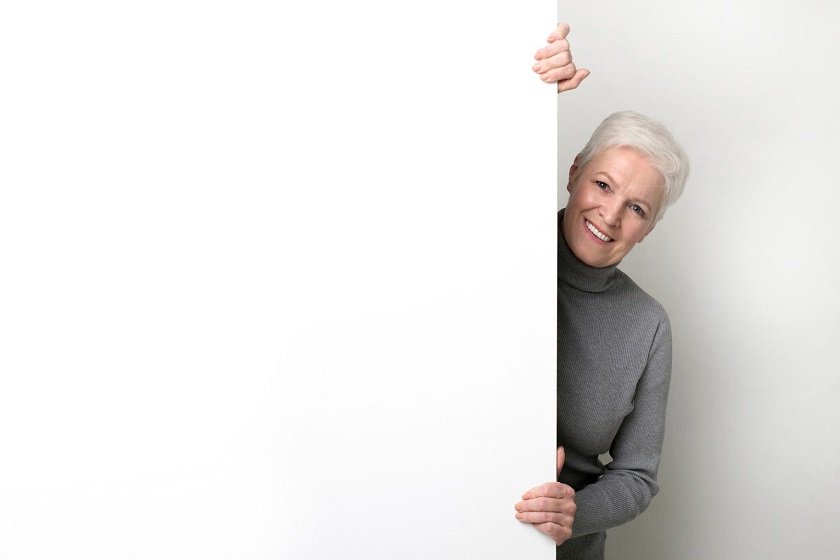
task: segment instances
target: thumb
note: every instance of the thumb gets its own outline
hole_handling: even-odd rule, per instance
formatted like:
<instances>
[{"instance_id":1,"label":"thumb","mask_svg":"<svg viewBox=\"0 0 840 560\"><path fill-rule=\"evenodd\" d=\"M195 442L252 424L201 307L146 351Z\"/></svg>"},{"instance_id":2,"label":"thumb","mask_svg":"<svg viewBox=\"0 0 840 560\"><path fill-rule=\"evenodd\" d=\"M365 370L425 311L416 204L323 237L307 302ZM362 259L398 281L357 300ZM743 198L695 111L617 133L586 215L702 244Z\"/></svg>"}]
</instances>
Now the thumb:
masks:
<instances>
[{"instance_id":1,"label":"thumb","mask_svg":"<svg viewBox=\"0 0 840 560\"><path fill-rule=\"evenodd\" d=\"M590 75L590 71L586 69L578 69L573 77L563 81L559 81L557 89L559 93L577 88L584 79Z\"/></svg>"},{"instance_id":2,"label":"thumb","mask_svg":"<svg viewBox=\"0 0 840 560\"><path fill-rule=\"evenodd\" d=\"M548 37L547 42L551 43L557 40L565 39L570 31L570 27L567 23L559 22L555 30L550 33Z\"/></svg>"},{"instance_id":3,"label":"thumb","mask_svg":"<svg viewBox=\"0 0 840 560\"><path fill-rule=\"evenodd\" d=\"M557 447L557 474L559 475L564 465L565 459L565 452L563 447Z\"/></svg>"}]
</instances>

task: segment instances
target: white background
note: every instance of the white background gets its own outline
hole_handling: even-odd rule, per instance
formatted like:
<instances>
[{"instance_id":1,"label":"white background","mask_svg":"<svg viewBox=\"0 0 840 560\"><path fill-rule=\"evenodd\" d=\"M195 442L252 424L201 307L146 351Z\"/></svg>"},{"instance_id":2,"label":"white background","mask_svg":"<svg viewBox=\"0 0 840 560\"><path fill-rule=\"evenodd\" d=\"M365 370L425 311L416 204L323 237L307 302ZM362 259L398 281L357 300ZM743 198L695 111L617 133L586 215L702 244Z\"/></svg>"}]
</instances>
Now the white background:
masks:
<instances>
[{"instance_id":1,"label":"white background","mask_svg":"<svg viewBox=\"0 0 840 560\"><path fill-rule=\"evenodd\" d=\"M513 504L526 489L555 476L555 93L531 74L532 55L554 24L554 5L547 3L428 2L411 11L392 2L169 2L8 2L0 10L2 201L0 205L0 559L547 558L554 554L552 541L514 519Z\"/></svg>"},{"instance_id":2,"label":"white background","mask_svg":"<svg viewBox=\"0 0 840 560\"><path fill-rule=\"evenodd\" d=\"M840 253L836 244L840 188L840 104L838 94L840 3L827 1L671 2L560 2L560 20L571 22L574 59L593 73L573 96L559 98L559 164L563 187L571 159L600 120L613 111L632 109L664 121L687 150L694 166L683 199L669 211L654 233L627 258L622 268L665 305L673 322L675 359L666 441L660 473L662 491L642 518L609 533L608 559L835 558L840 486L837 475L840 384L837 344L840 339Z\"/></svg>"}]
</instances>

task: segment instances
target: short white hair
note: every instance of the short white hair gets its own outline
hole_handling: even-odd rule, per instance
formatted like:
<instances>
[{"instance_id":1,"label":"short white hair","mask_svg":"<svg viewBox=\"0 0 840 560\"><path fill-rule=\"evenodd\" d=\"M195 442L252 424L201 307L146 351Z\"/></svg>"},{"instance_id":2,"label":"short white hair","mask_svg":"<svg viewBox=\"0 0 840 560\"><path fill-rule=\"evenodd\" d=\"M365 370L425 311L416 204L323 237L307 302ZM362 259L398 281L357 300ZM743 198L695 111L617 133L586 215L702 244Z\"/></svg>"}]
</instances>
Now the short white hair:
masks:
<instances>
[{"instance_id":1,"label":"short white hair","mask_svg":"<svg viewBox=\"0 0 840 560\"><path fill-rule=\"evenodd\" d=\"M615 112L603 120L593 133L590 139L578 156L576 164L581 169L586 163L605 150L615 147L625 147L635 150L648 158L649 162L664 178L665 200L655 219L661 219L667 209L677 201L682 194L689 171L689 161L687 155L662 123L644 115L630 111Z\"/></svg>"}]
</instances>

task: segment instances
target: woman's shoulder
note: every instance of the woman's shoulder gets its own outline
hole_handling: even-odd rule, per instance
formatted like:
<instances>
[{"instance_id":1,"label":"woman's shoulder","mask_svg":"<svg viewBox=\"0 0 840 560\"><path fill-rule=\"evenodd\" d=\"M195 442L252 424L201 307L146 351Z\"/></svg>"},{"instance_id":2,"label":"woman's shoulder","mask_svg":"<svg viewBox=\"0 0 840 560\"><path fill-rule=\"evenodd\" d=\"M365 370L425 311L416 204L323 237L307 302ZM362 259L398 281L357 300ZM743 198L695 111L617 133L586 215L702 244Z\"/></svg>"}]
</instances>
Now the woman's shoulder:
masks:
<instances>
[{"instance_id":1,"label":"woman's shoulder","mask_svg":"<svg viewBox=\"0 0 840 560\"><path fill-rule=\"evenodd\" d=\"M618 281L618 294L625 304L641 317L663 324L669 324L670 321L666 310L662 304L642 288L629 276L619 269L616 273Z\"/></svg>"}]
</instances>

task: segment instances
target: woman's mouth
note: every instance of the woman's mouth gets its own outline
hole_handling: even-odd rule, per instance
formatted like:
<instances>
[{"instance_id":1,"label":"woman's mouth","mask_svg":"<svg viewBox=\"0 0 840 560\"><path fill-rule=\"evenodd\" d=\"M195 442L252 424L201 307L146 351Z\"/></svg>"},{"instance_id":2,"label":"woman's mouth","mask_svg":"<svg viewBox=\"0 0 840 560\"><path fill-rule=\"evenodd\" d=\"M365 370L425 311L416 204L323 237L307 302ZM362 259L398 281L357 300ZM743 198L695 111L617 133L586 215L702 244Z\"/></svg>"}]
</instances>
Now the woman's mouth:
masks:
<instances>
[{"instance_id":1,"label":"woman's mouth","mask_svg":"<svg viewBox=\"0 0 840 560\"><path fill-rule=\"evenodd\" d=\"M590 222L587 219L585 222L588 230L599 239L605 242L609 242L613 240L599 230Z\"/></svg>"}]
</instances>

